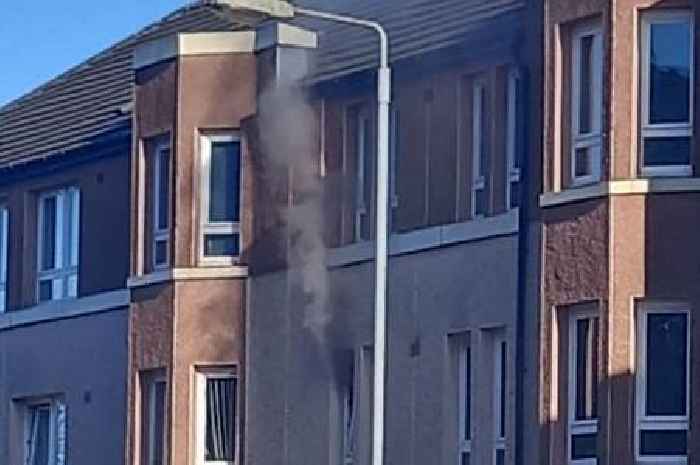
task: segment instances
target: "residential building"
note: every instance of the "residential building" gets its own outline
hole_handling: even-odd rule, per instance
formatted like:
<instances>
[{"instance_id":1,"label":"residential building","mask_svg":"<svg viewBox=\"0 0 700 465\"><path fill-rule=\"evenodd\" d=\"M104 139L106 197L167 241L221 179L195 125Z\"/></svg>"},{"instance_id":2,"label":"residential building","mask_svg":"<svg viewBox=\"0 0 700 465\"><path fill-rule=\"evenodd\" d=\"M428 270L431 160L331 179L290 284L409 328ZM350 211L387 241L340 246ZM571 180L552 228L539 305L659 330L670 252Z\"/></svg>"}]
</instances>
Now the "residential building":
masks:
<instances>
[{"instance_id":1,"label":"residential building","mask_svg":"<svg viewBox=\"0 0 700 465\"><path fill-rule=\"evenodd\" d=\"M693 463L699 456L697 403L698 375L694 363L698 340L693 309L698 306L697 286L699 249L694 238L698 220L695 211L698 198L695 83L698 3L694 2L603 1L575 2L545 0L543 189L538 210L541 234L540 293L529 300L539 315L539 323L529 326L524 338L539 341L539 350L528 353L531 365L541 369L531 372L527 384L538 385L539 463L602 464Z\"/></svg>"}]
</instances>

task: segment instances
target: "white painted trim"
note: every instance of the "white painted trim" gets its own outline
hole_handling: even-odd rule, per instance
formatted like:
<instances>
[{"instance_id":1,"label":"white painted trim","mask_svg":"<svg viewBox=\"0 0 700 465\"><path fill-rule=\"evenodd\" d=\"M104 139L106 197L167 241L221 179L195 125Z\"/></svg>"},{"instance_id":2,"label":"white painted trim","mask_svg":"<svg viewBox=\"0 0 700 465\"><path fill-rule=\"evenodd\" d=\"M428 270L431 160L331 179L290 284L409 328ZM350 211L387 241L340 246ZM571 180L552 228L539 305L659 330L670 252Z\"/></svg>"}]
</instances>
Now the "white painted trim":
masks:
<instances>
[{"instance_id":1,"label":"white painted trim","mask_svg":"<svg viewBox=\"0 0 700 465\"><path fill-rule=\"evenodd\" d=\"M130 302L130 293L128 289L115 290L80 298L45 302L27 309L9 312L0 315L0 331L20 326L88 315L129 306Z\"/></svg>"},{"instance_id":2,"label":"white painted trim","mask_svg":"<svg viewBox=\"0 0 700 465\"><path fill-rule=\"evenodd\" d=\"M293 47L314 49L318 47L318 37L316 32L303 28L280 22L266 22L256 30L254 51L258 52L265 49L278 46L287 47Z\"/></svg>"},{"instance_id":3,"label":"white painted trim","mask_svg":"<svg viewBox=\"0 0 700 465\"><path fill-rule=\"evenodd\" d=\"M481 218L470 221L426 228L400 234L392 234L389 241L389 252L390 256L396 256L425 251L457 244L497 237L517 234L519 226L519 209L513 209L508 212L496 216ZM334 268L352 265L372 260L374 256L374 247L372 241L365 241L338 248L329 250L326 265L330 268Z\"/></svg>"},{"instance_id":4,"label":"white painted trim","mask_svg":"<svg viewBox=\"0 0 700 465\"><path fill-rule=\"evenodd\" d=\"M209 267L187 268L174 268L167 270L158 271L140 276L133 276L127 279L127 286L129 289L147 286L173 281L207 280L212 279L243 279L249 277L248 266L230 266L228 267Z\"/></svg>"},{"instance_id":5,"label":"white painted trim","mask_svg":"<svg viewBox=\"0 0 700 465\"><path fill-rule=\"evenodd\" d=\"M540 207L545 208L580 201L603 197L626 195L643 195L655 193L667 193L700 192L700 178L655 178L651 179L638 179L602 182L583 187L569 189L559 192L548 192L540 195Z\"/></svg>"},{"instance_id":6,"label":"white painted trim","mask_svg":"<svg viewBox=\"0 0 700 465\"><path fill-rule=\"evenodd\" d=\"M184 56L231 53L252 53L255 49L255 43L256 35L254 31L221 31L215 32L180 33L145 42L134 49L133 55L132 66L136 70L164 61L178 57Z\"/></svg>"}]
</instances>

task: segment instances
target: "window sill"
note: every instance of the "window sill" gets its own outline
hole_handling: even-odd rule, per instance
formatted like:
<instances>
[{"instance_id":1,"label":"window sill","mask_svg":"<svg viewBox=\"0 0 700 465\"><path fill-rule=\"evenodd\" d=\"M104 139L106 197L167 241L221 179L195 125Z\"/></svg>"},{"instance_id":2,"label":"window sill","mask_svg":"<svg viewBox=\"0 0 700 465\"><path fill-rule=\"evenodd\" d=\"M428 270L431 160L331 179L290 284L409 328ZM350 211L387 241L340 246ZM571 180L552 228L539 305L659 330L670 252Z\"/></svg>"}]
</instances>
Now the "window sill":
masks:
<instances>
[{"instance_id":1,"label":"window sill","mask_svg":"<svg viewBox=\"0 0 700 465\"><path fill-rule=\"evenodd\" d=\"M121 289L79 298L72 298L46 302L24 309L0 314L0 331L15 327L68 318L97 313L128 306L130 302L130 292L126 289Z\"/></svg>"},{"instance_id":2,"label":"window sill","mask_svg":"<svg viewBox=\"0 0 700 465\"><path fill-rule=\"evenodd\" d=\"M238 266L216 267L206 266L208 267L184 268L176 268L160 271L158 271L143 275L130 277L127 281L127 288L135 288L153 285L167 282L178 281L217 279L239 279L248 277L248 266Z\"/></svg>"},{"instance_id":3,"label":"window sill","mask_svg":"<svg viewBox=\"0 0 700 465\"><path fill-rule=\"evenodd\" d=\"M700 192L700 178L683 177L685 178L672 177L674 178L659 178L626 180L602 182L582 187L571 188L558 192L548 192L540 195L540 207L545 208L593 199L607 197L625 195L643 195L653 193L663 193Z\"/></svg>"},{"instance_id":4,"label":"window sill","mask_svg":"<svg viewBox=\"0 0 700 465\"><path fill-rule=\"evenodd\" d=\"M457 244L497 237L517 234L519 225L519 209L513 209L506 213L491 217L482 218L470 221L426 228L401 234L391 234L389 242L389 256L397 256L425 251ZM326 263L329 268L343 267L373 260L375 255L375 243L371 241L365 241L330 250L329 251Z\"/></svg>"}]
</instances>

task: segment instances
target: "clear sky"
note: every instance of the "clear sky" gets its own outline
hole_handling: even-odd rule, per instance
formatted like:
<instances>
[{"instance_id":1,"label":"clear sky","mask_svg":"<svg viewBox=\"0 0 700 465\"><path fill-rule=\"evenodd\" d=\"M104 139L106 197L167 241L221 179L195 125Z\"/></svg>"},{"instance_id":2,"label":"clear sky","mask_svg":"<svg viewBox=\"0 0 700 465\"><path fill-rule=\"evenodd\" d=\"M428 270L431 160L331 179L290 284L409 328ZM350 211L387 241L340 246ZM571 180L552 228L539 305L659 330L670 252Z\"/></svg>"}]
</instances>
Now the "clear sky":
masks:
<instances>
[{"instance_id":1,"label":"clear sky","mask_svg":"<svg viewBox=\"0 0 700 465\"><path fill-rule=\"evenodd\" d=\"M130 34L181 6L192 2L189 0L0 0L0 106L22 95Z\"/></svg>"}]
</instances>

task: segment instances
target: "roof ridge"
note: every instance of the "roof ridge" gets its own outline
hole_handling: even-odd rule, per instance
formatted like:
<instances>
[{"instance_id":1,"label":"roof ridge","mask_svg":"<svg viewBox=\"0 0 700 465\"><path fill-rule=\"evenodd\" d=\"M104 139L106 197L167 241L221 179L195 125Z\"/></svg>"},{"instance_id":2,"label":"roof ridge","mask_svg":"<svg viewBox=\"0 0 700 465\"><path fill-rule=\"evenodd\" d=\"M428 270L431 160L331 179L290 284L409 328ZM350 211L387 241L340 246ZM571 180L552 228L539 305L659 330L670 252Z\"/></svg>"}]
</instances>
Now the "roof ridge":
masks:
<instances>
[{"instance_id":1,"label":"roof ridge","mask_svg":"<svg viewBox=\"0 0 700 465\"><path fill-rule=\"evenodd\" d=\"M54 85L59 84L76 74L90 67L104 58L109 56L116 51L137 41L149 33L157 29L168 22L173 20L191 10L203 7L211 6L215 0L194 0L171 12L154 22L150 23L133 33L91 56L26 93L10 101L4 105L0 106L0 115L29 100L40 95Z\"/></svg>"}]
</instances>

